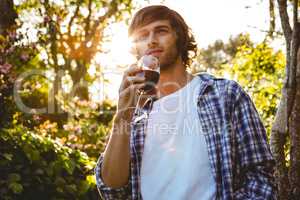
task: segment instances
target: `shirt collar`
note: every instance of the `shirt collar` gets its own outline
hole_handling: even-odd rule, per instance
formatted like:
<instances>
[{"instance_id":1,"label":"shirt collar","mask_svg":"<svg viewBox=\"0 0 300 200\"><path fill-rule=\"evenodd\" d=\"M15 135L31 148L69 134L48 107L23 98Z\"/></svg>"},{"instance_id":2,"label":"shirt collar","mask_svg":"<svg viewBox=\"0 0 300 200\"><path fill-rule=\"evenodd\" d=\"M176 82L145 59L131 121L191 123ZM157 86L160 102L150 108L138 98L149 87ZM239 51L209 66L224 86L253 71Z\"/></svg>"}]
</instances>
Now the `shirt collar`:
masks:
<instances>
[{"instance_id":1,"label":"shirt collar","mask_svg":"<svg viewBox=\"0 0 300 200\"><path fill-rule=\"evenodd\" d=\"M196 75L199 76L201 81L199 96L199 97L204 93L207 88L208 87L213 85L213 76L212 76L208 74L201 73ZM157 95L151 95L151 96L147 98L147 99L142 107L142 110L148 112L146 113L150 112L153 106L153 103L158 99Z\"/></svg>"}]
</instances>

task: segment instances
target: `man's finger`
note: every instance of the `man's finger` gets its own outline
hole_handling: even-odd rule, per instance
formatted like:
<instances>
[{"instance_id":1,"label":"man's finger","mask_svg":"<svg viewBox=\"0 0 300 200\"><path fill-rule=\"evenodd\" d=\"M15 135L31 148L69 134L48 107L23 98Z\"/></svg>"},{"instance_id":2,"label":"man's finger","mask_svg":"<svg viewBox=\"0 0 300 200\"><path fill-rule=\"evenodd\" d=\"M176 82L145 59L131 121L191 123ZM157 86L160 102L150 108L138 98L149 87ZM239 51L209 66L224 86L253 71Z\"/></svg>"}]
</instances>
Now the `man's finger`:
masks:
<instances>
[{"instance_id":1,"label":"man's finger","mask_svg":"<svg viewBox=\"0 0 300 200\"><path fill-rule=\"evenodd\" d=\"M137 66L136 64L133 64L125 71L124 76L132 76L136 74L137 73L142 71L142 68Z\"/></svg>"},{"instance_id":2,"label":"man's finger","mask_svg":"<svg viewBox=\"0 0 300 200\"><path fill-rule=\"evenodd\" d=\"M144 77L136 76L128 76L127 78L126 76L126 81L133 84L137 83L141 83L145 81L145 78Z\"/></svg>"},{"instance_id":3,"label":"man's finger","mask_svg":"<svg viewBox=\"0 0 300 200\"><path fill-rule=\"evenodd\" d=\"M138 94L138 90L144 87L145 85L145 83L140 83L138 84L133 84L126 88L122 91L121 90L120 96L123 96L121 97L126 96L136 95Z\"/></svg>"}]
</instances>

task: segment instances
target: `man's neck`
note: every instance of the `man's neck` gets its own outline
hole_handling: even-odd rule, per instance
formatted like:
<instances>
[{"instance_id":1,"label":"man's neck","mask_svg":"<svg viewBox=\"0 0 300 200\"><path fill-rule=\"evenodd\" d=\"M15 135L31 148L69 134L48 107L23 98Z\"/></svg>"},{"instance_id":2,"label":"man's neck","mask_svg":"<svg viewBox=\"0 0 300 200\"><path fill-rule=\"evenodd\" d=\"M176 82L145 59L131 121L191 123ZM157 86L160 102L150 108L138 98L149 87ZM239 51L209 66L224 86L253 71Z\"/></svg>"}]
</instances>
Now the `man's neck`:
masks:
<instances>
[{"instance_id":1,"label":"man's neck","mask_svg":"<svg viewBox=\"0 0 300 200\"><path fill-rule=\"evenodd\" d=\"M166 69L161 70L160 75L160 79L157 85L157 94L158 98L159 98L163 97L175 92L183 87L189 82L193 79L194 76L186 71L186 67L182 63L181 59L177 59L173 66L170 66Z\"/></svg>"}]
</instances>

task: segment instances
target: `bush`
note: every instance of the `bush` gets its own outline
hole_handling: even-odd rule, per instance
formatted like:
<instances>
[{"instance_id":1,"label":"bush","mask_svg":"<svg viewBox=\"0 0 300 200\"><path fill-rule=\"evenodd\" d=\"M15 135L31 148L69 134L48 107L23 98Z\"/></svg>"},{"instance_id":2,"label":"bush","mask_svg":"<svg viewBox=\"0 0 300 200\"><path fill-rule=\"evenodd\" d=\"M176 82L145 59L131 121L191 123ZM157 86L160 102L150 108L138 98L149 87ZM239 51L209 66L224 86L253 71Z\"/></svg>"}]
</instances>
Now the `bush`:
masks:
<instances>
[{"instance_id":1,"label":"bush","mask_svg":"<svg viewBox=\"0 0 300 200\"><path fill-rule=\"evenodd\" d=\"M265 125L268 135L271 133L271 129L274 119L276 111L276 108L279 102L281 94L281 90L284 76L284 71L285 59L283 53L280 51L275 51L270 47L268 43L264 42L251 47L245 46L240 47L231 64L223 66L226 71L231 75L231 77L238 81L249 94L252 98L261 117Z\"/></svg>"},{"instance_id":2,"label":"bush","mask_svg":"<svg viewBox=\"0 0 300 200\"><path fill-rule=\"evenodd\" d=\"M84 100L80 100L76 98L72 98L74 99L64 102L63 107L68 114L69 114L68 121L64 124L62 128L52 122L46 121L42 124L35 128L38 133L45 133L54 139L60 140L62 144L71 148L79 150L84 152L91 158L95 160L99 157L100 152L104 151L105 146L112 124L112 119L114 114L116 110L116 106L111 102L107 100L100 103L96 103L92 101Z\"/></svg>"},{"instance_id":3,"label":"bush","mask_svg":"<svg viewBox=\"0 0 300 200\"><path fill-rule=\"evenodd\" d=\"M0 193L1 199L7 200L12 199L28 200L41 199L89 199L98 199L98 194L95 183L95 179L93 175L93 169L96 163L90 160L86 154L63 146L59 143L49 138L38 135L21 125L16 125L15 128L0 130Z\"/></svg>"}]
</instances>

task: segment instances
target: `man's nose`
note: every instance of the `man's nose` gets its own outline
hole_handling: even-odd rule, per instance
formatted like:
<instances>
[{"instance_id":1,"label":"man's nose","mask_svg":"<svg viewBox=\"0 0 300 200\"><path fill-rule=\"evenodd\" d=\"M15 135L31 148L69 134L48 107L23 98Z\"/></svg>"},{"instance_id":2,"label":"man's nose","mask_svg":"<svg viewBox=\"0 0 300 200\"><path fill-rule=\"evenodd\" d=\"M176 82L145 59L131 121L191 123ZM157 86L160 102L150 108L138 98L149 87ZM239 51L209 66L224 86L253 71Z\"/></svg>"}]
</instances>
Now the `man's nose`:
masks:
<instances>
[{"instance_id":1,"label":"man's nose","mask_svg":"<svg viewBox=\"0 0 300 200\"><path fill-rule=\"evenodd\" d=\"M148 47L150 48L157 45L158 43L157 37L156 36L154 32L152 32L149 34L148 43Z\"/></svg>"}]
</instances>

